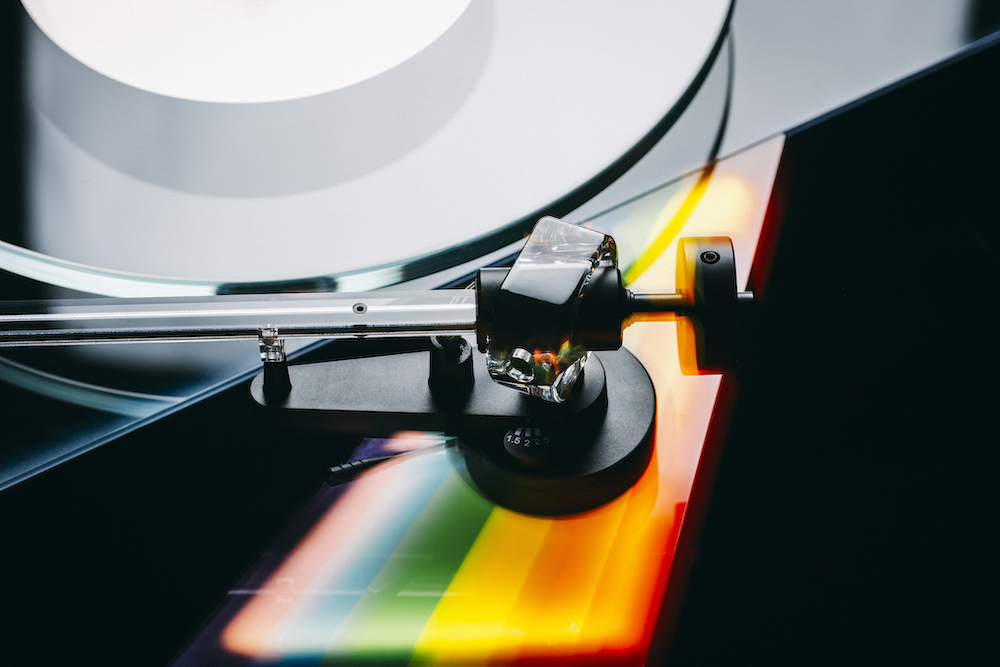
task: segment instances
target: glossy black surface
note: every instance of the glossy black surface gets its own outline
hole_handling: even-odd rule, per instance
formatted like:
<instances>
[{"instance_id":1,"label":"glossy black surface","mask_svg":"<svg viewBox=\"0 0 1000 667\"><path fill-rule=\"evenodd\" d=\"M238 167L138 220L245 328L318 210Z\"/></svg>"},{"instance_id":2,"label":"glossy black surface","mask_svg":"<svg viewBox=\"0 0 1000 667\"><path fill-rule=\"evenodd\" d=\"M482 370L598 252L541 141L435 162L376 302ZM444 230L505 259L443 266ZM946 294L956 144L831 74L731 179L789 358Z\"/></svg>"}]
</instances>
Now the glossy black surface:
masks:
<instances>
[{"instance_id":1,"label":"glossy black surface","mask_svg":"<svg viewBox=\"0 0 1000 667\"><path fill-rule=\"evenodd\" d=\"M323 480L328 466L345 460L358 443L356 439L286 437L251 415L246 381L128 434L0 493L0 570L5 578L3 604L14 612L0 626L0 665L98 664L113 665L165 665L193 634L204 619ZM323 350L323 358L415 349L412 341L367 342L363 347L353 342L335 343ZM4 410L22 407L7 403Z\"/></svg>"},{"instance_id":2,"label":"glossy black surface","mask_svg":"<svg viewBox=\"0 0 1000 667\"><path fill-rule=\"evenodd\" d=\"M597 352L588 363L583 389L584 396L596 379L594 362L600 360L606 376L606 408L602 414L591 408L578 417L526 420L521 424L539 427L540 434L552 438L544 444L541 452L528 460L509 444L501 433L480 432L463 439L463 452L470 475L487 497L501 505L522 513L537 515L568 515L596 508L623 494L644 474L653 453L653 438L656 409L656 397L651 380L642 366L628 350ZM561 409L567 406L544 406Z\"/></svg>"},{"instance_id":3,"label":"glossy black surface","mask_svg":"<svg viewBox=\"0 0 1000 667\"><path fill-rule=\"evenodd\" d=\"M789 133L769 214L774 224L784 214L755 344L754 366L740 378L738 396L670 660L671 665L742 664L983 664L996 655L993 634L996 602L983 585L996 565L996 402L1000 363L996 341L1000 318L1000 198L997 194L1000 147L1000 44L996 39L979 51Z\"/></svg>"}]
</instances>

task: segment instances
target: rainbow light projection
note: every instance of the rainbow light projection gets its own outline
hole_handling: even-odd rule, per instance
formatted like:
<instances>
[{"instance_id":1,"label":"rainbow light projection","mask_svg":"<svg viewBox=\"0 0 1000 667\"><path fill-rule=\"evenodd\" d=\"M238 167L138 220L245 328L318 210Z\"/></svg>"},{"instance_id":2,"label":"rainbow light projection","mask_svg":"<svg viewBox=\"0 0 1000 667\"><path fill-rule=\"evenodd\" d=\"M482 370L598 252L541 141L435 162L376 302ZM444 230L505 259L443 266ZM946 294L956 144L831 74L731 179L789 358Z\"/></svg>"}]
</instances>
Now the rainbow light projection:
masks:
<instances>
[{"instance_id":1,"label":"rainbow light projection","mask_svg":"<svg viewBox=\"0 0 1000 667\"><path fill-rule=\"evenodd\" d=\"M350 484L320 493L325 509L299 543L254 588L234 591L220 614L180 657L177 664L331 665L335 664L436 665L643 664L648 653L720 382L719 375L682 376L672 322L634 323L626 332L626 346L646 365L657 391L656 451L648 470L633 488L607 505L587 513L561 518L528 517L493 505L474 490L458 453L442 444L426 446L377 467ZM677 237L726 234L734 239L740 284L745 286L784 139L777 137L603 214L588 224L615 236L625 274L634 287L651 291L673 289ZM411 449L421 436L406 433L395 445Z\"/></svg>"}]
</instances>

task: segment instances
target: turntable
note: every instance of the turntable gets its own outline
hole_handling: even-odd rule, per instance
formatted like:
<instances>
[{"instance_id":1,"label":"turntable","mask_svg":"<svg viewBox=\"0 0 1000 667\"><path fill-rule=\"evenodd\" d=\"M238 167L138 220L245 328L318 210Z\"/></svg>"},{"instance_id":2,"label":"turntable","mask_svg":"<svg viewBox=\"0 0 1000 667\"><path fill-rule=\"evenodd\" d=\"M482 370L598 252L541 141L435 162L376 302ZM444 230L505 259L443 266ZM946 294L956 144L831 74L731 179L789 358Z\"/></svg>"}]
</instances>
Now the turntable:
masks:
<instances>
[{"instance_id":1,"label":"turntable","mask_svg":"<svg viewBox=\"0 0 1000 667\"><path fill-rule=\"evenodd\" d=\"M853 289L865 275L899 287L898 269L884 249L894 204L921 221L895 171L911 178L929 163L897 138L909 122L899 108L939 113L994 146L967 72L993 72L986 46L941 68L967 75L927 74L836 117L768 139L718 161L733 89L729 2L603 8L527 21L521 3L440 2L425 16L396 14L421 26L403 43L386 13L364 37L329 34L293 17L276 29L270 3L191 3L188 14L217 12L197 25L171 25L176 41L138 40L151 19L113 2L91 9L41 0L24 3L25 151L23 228L8 230L0 250L5 295L35 301L2 306L0 341L2 351L0 395L6 414L0 499L5 571L19 571L6 596L22 613L3 643L27 664L97 657L106 663L249 664L266 662L396 664L652 664L665 655L724 438L728 448L712 510L741 516L743 528L721 533L711 519L675 657L709 661L753 644L696 641L717 627L728 637L776 638L788 649L878 611L809 602L796 572L815 564L808 586L823 587L829 562L802 548L800 525L827 530L829 497L863 525L865 496L852 481L833 448L799 446L833 437L870 408L849 396L875 394L894 373L858 375L865 339L853 326L885 323L886 291ZM318 66L299 78L279 71L346 45L383 59L342 79ZM878 473L889 467L874 437L858 429L837 445ZM538 249L559 233L586 239L586 257L537 263ZM946 147L930 132L928 154L954 167L953 186L983 171L959 166L961 133ZM257 29L254 50L227 41L226 11ZM516 285L535 269L539 293L558 291L565 268L575 298L557 303ZM227 89L217 79L234 53L258 72ZM765 516L808 515L780 531L761 531L760 501L774 496ZM200 29L217 30L214 54L176 48ZM965 336L981 330L964 294L948 295L965 313ZM758 567L770 575L728 577L719 562ZM898 383L883 395L916 400L918 383ZM927 190L923 209L942 214L941 195ZM87 31L110 22L106 10L125 18L117 30ZM319 3L308 11L354 11L346 3ZM840 416L804 422L818 404ZM907 233L891 247L915 249L920 235ZM769 618L782 619L794 632L763 630ZM140 54L132 64L110 56L123 47ZM706 292L706 268L724 279ZM905 157L902 165L880 162L886 153ZM842 239L854 223L861 243ZM863 199L874 179L881 197ZM956 210L977 210L970 194Z\"/></svg>"},{"instance_id":2,"label":"turntable","mask_svg":"<svg viewBox=\"0 0 1000 667\"><path fill-rule=\"evenodd\" d=\"M81 15L73 3L26 2L27 15L11 16L12 25L24 24L25 107L23 152L29 171L10 165L24 214L0 244L0 268L29 280L8 279L7 299L95 295L115 297L195 296L283 291L358 291L406 283L416 288L445 286L515 254L524 235L542 215L565 216L590 199L595 215L712 158L724 129L730 62L725 33L731 3L716 1L693 12L682 2L579 13L554 5L529 20L530 3L440 2L413 15L405 2L387 14L356 17L366 38L338 44L312 24L349 24L354 4L302 3L273 30L274 6L188 4L179 23L155 10L112 1ZM5 456L3 487L89 449L131 423L161 413L246 371L251 346L237 344L17 353L0 362L0 376L88 413L85 429L70 439L23 431L24 449ZM315 64L352 44L375 59L368 64L352 56L344 72ZM177 41L140 38L168 25L179 41L203 45L201 52L178 52ZM232 59L254 64L256 75L234 83ZM383 53L384 45L410 29L408 40ZM587 36L613 27L601 41Z\"/></svg>"}]
</instances>

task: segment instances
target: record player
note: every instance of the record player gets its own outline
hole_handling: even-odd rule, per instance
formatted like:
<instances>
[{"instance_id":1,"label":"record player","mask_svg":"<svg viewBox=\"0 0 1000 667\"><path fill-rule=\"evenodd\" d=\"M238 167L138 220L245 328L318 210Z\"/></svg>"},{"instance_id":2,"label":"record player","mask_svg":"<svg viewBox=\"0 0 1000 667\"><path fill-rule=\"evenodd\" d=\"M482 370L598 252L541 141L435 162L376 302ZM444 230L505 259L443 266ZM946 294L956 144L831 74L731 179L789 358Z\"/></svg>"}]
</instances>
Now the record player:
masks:
<instances>
[{"instance_id":1,"label":"record player","mask_svg":"<svg viewBox=\"0 0 1000 667\"><path fill-rule=\"evenodd\" d=\"M520 44L523 59L587 57L596 87L613 84L622 63L598 67L614 44L637 42L642 63L663 57L639 31L603 45L577 41L586 23L567 22L551 41L516 17L520 4L446 3L426 39L381 72L304 92L302 79L272 97L215 98L212 87L182 91L113 70L43 1L28 6L29 181L41 173L62 173L64 181L34 181L25 208L35 236L0 248L4 284L39 302L3 305L0 336L8 472L0 500L4 534L13 537L3 568L24 573L8 592L24 619L6 641L18 660L36 664L80 654L110 663L245 664L264 662L398 664L654 664L666 657L724 441L727 451L671 659L678 664L725 661L764 650L806 655L885 609L860 596L861 587L896 591L876 565L857 565L822 536L832 534L905 561L913 550L836 527L842 519L906 538L873 518L897 496L927 510L897 473L906 468L874 413L896 415L918 470L941 431L934 410L950 406L958 439L983 422L969 416L983 396L957 388L948 365L911 372L924 338L899 324L919 306L946 301L965 314L962 332L934 340L981 345L993 312L981 290L990 261L972 263L960 294L930 284L908 297L900 262L935 245L926 220L952 209L972 223L951 230L972 258L997 247L987 217L985 161L968 157L971 136L989 151L999 145L979 81L997 68L991 42L858 104L715 161L725 132L732 88L731 2L719 2L685 25L700 49L626 118L614 87L542 106L565 126L514 145L496 127L496 113L534 113L523 104L478 114L523 67L492 59ZM354 154L345 133L309 134L309 122L292 127L280 115L368 109L388 76L403 75L425 92L412 134L388 137L381 150ZM110 192L156 220L187 214L180 228L139 239ZM163 164L134 159L152 146L146 119L174 114ZM935 164L950 164L943 193L927 187L915 206L912 185ZM186 240L195 248L176 268L161 267L155 244ZM616 127L613 145L574 146L589 121ZM414 106L379 109L369 145ZM477 162L446 161L447 147L474 140ZM230 147L189 169L206 136ZM524 89L574 90L550 73ZM952 497L971 492L941 473L933 481ZM92 125L80 121L112 98L118 106ZM831 562L864 584L831 583ZM859 376L859 364L885 361L889 371ZM45 646L46 620L69 644ZM70 202L82 227L59 227ZM316 158L306 171L283 146ZM256 127L250 144L224 128ZM893 211L903 211L920 225L902 230ZM670 182L643 180L696 168ZM327 226L316 210L349 224ZM921 408L923 430L906 425ZM86 220L108 222L88 236ZM951 398L929 388L948 381ZM907 142L922 127L922 149ZM703 642L716 632L735 641Z\"/></svg>"},{"instance_id":2,"label":"record player","mask_svg":"<svg viewBox=\"0 0 1000 667\"><path fill-rule=\"evenodd\" d=\"M403 431L434 431L460 437L468 474L491 501L518 512L544 516L575 514L605 505L635 485L652 457L656 399L651 379L636 358L622 349L622 330L635 320L659 316L680 317L685 325L678 328L681 363L692 375L736 368L739 341L752 316L754 293L738 291L733 243L728 237L680 238L677 244L677 293L635 293L623 286L614 238L547 216L538 221L510 268L483 268L477 273L475 291L390 292L274 297L215 297L193 301L165 298L150 301L68 300L13 304L4 309L0 348L257 338L264 369L250 384L250 395L283 437L300 429L386 438ZM286 337L317 337L360 340L429 335L429 354L414 353L289 365L285 350ZM360 468L362 461L334 471L334 475ZM459 333L475 333L477 350Z\"/></svg>"}]
</instances>

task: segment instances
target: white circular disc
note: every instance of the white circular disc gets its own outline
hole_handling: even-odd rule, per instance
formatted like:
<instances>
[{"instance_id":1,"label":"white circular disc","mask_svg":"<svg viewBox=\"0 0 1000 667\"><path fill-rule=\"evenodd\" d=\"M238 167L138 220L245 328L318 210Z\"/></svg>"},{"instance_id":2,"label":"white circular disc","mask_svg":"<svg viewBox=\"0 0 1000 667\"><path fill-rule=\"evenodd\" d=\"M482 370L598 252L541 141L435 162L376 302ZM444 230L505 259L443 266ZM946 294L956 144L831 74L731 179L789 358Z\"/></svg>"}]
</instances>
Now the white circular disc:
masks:
<instances>
[{"instance_id":1,"label":"white circular disc","mask_svg":"<svg viewBox=\"0 0 1000 667\"><path fill-rule=\"evenodd\" d=\"M133 0L22 0L26 10L42 31L72 57L100 74L135 88L170 97L204 102L255 103L292 99L331 92L373 77L411 58L439 38L458 18L472 0L177 0L137 2Z\"/></svg>"},{"instance_id":2,"label":"white circular disc","mask_svg":"<svg viewBox=\"0 0 1000 667\"><path fill-rule=\"evenodd\" d=\"M345 67L333 77L321 29L301 28L308 6L320 17L327 3L217 0L190 4L242 15L246 25L261 28L251 10L270 11L276 31L264 52L294 50L281 67L299 61L284 90L275 77L243 72L204 88L210 77L186 77L184 59L154 76L67 36L57 9L75 17L87 3L24 0L41 29L29 24L27 82L30 122L28 216L33 249L61 258L108 269L183 278L236 282L293 279L405 264L422 255L489 246L499 231L548 211L571 193L591 192L606 184L606 174L634 161L687 104L719 49L732 0L633 0L627 3L575 0L442 2L436 18L374 64ZM226 21L207 22L197 29L170 28L196 42L177 51L227 44L236 54L239 40L226 33ZM188 2L121 2L126 23L105 26L109 32L136 25L139 7L187 7ZM159 35L141 58L162 57L171 38ZM136 40L134 35L107 36L108 52ZM374 35L391 33L388 20L371 28Z\"/></svg>"}]
</instances>

